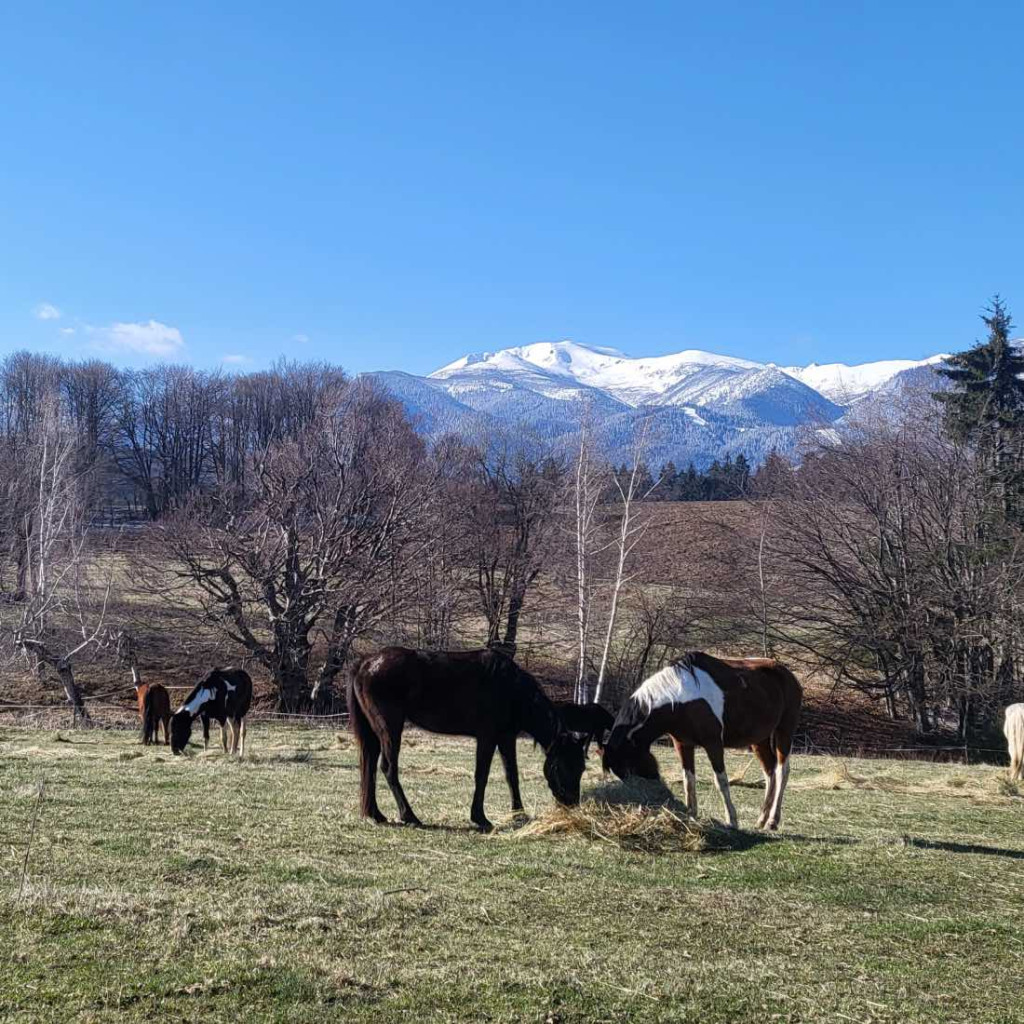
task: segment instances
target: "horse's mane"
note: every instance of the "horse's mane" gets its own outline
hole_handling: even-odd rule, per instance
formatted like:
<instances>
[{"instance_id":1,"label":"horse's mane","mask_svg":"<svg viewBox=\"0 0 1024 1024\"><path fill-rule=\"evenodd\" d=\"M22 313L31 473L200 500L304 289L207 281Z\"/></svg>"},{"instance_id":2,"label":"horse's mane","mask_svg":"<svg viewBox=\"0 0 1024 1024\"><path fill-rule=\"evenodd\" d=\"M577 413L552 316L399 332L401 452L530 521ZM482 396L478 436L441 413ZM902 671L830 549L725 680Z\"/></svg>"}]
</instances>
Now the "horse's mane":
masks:
<instances>
[{"instance_id":1,"label":"horse's mane","mask_svg":"<svg viewBox=\"0 0 1024 1024\"><path fill-rule=\"evenodd\" d=\"M564 731L555 706L543 691L539 683L533 675L507 659L512 671L511 685L517 689L519 698L518 704L522 718L521 728L534 738L541 746L547 748L556 737Z\"/></svg>"}]
</instances>

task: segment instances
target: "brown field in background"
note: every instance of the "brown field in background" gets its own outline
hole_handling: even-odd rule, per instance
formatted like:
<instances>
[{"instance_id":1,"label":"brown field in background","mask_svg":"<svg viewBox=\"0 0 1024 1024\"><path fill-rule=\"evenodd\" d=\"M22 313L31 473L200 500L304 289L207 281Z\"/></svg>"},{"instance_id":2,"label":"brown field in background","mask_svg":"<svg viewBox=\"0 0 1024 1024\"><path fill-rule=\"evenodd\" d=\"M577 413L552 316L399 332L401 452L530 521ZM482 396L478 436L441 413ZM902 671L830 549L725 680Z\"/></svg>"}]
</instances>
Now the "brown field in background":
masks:
<instances>
[{"instance_id":1,"label":"brown field in background","mask_svg":"<svg viewBox=\"0 0 1024 1024\"><path fill-rule=\"evenodd\" d=\"M173 701L213 665L243 665L253 676L256 687L255 711L270 712L275 699L268 673L208 625L190 616L187 596L169 603L159 595L145 592L134 581L128 568L132 548L146 545L146 527L119 533L107 530L94 534L94 543L109 550L103 561L116 580L111 604L112 620L128 623L137 643L142 678L171 687ZM729 535L756 532L758 509L754 504L738 502L661 502L645 504L644 513L651 521L644 543L637 551L632 570L648 592L672 592L698 619L714 617L714 609L749 589L743 571L727 558ZM912 751L920 742L910 723L890 721L867 698L847 690L835 691L830 681L798 665L797 673L806 688L800 738L805 748L858 753ZM574 608L566 601L572 590L550 574L541 578L531 595L523 617L517 658L559 699L571 698ZM128 723L135 701L129 669L108 649L76 665L76 676L86 696L107 708L110 722ZM11 706L49 706L58 714L66 707L57 684L37 677L24 662L0 665L0 715L10 722L18 717ZM716 636L714 642L700 643L699 629L692 644L731 657L758 652L753 640ZM456 647L479 647L487 633L483 617L470 615L462 621ZM363 653L376 645L362 643Z\"/></svg>"}]
</instances>

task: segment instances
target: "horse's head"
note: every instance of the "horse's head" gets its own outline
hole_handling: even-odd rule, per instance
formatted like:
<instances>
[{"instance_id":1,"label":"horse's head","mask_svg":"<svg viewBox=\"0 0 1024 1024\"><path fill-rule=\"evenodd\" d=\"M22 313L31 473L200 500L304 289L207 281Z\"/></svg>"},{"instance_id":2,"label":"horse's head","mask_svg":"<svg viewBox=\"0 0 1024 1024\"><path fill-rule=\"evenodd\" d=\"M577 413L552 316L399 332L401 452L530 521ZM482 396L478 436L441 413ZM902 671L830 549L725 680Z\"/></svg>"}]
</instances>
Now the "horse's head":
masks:
<instances>
[{"instance_id":1,"label":"horse's head","mask_svg":"<svg viewBox=\"0 0 1024 1024\"><path fill-rule=\"evenodd\" d=\"M559 731L547 749L544 764L544 774L550 788L557 801L570 806L578 804L580 799L580 784L585 765L585 754L582 742L569 733Z\"/></svg>"},{"instance_id":2,"label":"horse's head","mask_svg":"<svg viewBox=\"0 0 1024 1024\"><path fill-rule=\"evenodd\" d=\"M604 745L602 757L603 770L612 772L621 779L634 775L650 779L658 779L660 775L656 759L652 753L649 745L638 744L629 736L630 728L622 724L616 724Z\"/></svg>"},{"instance_id":3,"label":"horse's head","mask_svg":"<svg viewBox=\"0 0 1024 1024\"><path fill-rule=\"evenodd\" d=\"M192 715L187 709L182 708L171 717L171 749L173 754L181 754L189 741L192 725Z\"/></svg>"}]
</instances>

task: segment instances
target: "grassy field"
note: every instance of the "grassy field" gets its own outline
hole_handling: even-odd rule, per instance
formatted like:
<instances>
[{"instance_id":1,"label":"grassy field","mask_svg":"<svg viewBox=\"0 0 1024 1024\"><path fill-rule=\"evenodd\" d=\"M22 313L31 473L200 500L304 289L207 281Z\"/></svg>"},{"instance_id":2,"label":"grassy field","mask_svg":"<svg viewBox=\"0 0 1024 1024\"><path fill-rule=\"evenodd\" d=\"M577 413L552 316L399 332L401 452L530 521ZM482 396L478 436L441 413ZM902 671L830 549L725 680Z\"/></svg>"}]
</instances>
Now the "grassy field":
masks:
<instances>
[{"instance_id":1,"label":"grassy field","mask_svg":"<svg viewBox=\"0 0 1024 1024\"><path fill-rule=\"evenodd\" d=\"M768 839L743 832L725 852L650 854L601 840L525 837L507 817L508 797L496 763L487 808L500 829L486 838L468 830L473 750L468 743L409 734L403 750L404 784L415 809L434 829L379 828L358 820L356 757L348 739L329 732L252 726L250 758L232 763L218 752L177 759L117 732L0 732L0 1018L17 1020L148 1021L640 1021L1024 1021L1024 801L995 768L796 758L782 832ZM524 797L531 815L549 811L538 754L523 742ZM742 825L753 824L760 791L740 786L735 792ZM718 814L717 795L701 784L702 810ZM592 767L584 787L602 781ZM679 777L666 752L668 778Z\"/></svg>"}]
</instances>

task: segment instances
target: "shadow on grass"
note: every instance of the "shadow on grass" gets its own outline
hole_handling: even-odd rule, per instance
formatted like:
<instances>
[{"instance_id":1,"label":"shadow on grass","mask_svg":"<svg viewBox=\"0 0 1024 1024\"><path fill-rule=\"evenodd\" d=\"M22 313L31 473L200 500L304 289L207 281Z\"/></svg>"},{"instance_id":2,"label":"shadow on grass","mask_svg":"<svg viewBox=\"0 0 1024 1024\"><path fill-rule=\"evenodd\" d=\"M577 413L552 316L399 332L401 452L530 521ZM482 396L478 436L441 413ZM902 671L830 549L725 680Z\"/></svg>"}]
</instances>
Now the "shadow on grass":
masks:
<instances>
[{"instance_id":1,"label":"shadow on grass","mask_svg":"<svg viewBox=\"0 0 1024 1024\"><path fill-rule=\"evenodd\" d=\"M372 823L376 827L385 829L406 830L412 833L423 832L436 832L454 834L471 834L484 835L476 825L468 822L463 825L441 823L423 822L419 824L409 824L396 820L390 820Z\"/></svg>"},{"instance_id":2,"label":"shadow on grass","mask_svg":"<svg viewBox=\"0 0 1024 1024\"><path fill-rule=\"evenodd\" d=\"M1024 850L994 847L977 844L969 844L945 841L928 840L910 836L906 838L907 845L915 848L962 854L970 854L999 857L1016 860L1024 860Z\"/></svg>"}]
</instances>

